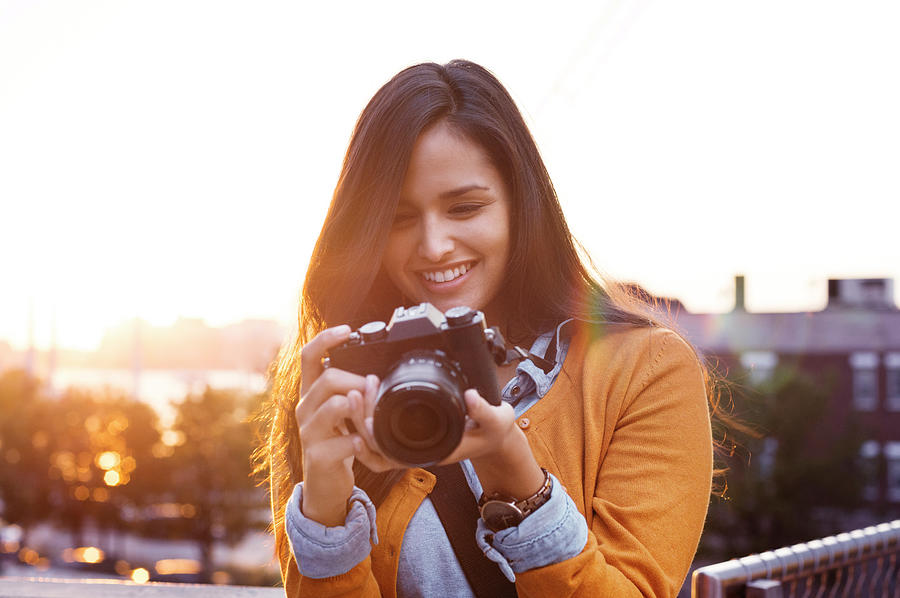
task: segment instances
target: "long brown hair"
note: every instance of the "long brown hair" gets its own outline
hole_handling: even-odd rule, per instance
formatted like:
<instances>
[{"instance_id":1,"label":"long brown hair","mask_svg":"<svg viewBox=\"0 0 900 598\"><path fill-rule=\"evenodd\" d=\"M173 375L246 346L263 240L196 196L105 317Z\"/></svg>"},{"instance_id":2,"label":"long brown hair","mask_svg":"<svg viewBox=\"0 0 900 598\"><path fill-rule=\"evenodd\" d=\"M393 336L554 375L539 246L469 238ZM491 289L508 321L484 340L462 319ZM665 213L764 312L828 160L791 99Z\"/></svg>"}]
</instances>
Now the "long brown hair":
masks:
<instances>
[{"instance_id":1,"label":"long brown hair","mask_svg":"<svg viewBox=\"0 0 900 598\"><path fill-rule=\"evenodd\" d=\"M445 65L423 63L404 69L379 89L360 115L348 148L335 192L308 267L300 301L298 337L281 352L274 375L272 400L268 410L271 436L256 455L263 469L268 468L275 526L283 525L283 511L293 486L302 476L300 443L294 412L300 391L300 347L326 327L347 323L355 327L371 320L387 318L403 299L381 268L381 260L414 144L422 132L439 121L482 147L508 185L511 201L511 252L499 303L506 320L501 326L513 342L524 342L550 329L566 318L575 317L590 321L635 326L673 326L659 312L623 287L591 274L567 226L554 187L534 141L516 105L502 84L485 68L466 60L454 60ZM374 474L357 462L354 466L356 481L378 504L396 480L396 473Z\"/></svg>"}]
</instances>

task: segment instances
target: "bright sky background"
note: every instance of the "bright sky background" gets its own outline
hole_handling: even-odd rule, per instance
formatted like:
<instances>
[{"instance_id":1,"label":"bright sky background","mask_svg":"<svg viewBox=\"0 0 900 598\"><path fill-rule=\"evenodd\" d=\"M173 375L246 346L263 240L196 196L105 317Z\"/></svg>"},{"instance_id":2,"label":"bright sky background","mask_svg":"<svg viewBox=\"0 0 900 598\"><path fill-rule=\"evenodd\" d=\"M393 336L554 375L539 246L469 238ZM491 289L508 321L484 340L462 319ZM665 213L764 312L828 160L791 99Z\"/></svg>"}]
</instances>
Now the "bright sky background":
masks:
<instances>
[{"instance_id":1,"label":"bright sky background","mask_svg":"<svg viewBox=\"0 0 900 598\"><path fill-rule=\"evenodd\" d=\"M734 274L747 275L747 307L758 312L823 308L828 277L893 277L900 283L897 207L900 191L900 2L725 0L540 2L241 2L217 0L134 1L0 0L0 337L20 347L27 343L29 303L33 303L36 341L46 347L54 317L60 346L91 349L105 328L136 315L163 325L183 314L218 325L254 316L293 322L302 275L333 188L354 121L369 98L396 71L415 62L466 57L494 70L522 107L550 170L572 228L603 270L619 279L638 281L653 293L680 297L692 311L726 311L732 307Z\"/></svg>"}]
</instances>

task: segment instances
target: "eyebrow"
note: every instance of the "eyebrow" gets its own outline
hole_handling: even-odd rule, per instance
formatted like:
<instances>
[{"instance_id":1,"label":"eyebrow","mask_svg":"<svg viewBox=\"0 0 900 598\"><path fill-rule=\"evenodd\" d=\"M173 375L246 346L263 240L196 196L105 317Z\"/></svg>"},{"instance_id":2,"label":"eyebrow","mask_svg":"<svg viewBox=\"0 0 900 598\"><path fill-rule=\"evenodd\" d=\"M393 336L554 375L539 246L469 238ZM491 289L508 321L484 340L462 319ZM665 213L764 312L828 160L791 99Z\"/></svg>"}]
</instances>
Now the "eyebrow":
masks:
<instances>
[{"instance_id":1,"label":"eyebrow","mask_svg":"<svg viewBox=\"0 0 900 598\"><path fill-rule=\"evenodd\" d=\"M442 199L446 199L458 197L474 190L490 191L490 188L477 184L470 184L442 192L438 195Z\"/></svg>"}]
</instances>

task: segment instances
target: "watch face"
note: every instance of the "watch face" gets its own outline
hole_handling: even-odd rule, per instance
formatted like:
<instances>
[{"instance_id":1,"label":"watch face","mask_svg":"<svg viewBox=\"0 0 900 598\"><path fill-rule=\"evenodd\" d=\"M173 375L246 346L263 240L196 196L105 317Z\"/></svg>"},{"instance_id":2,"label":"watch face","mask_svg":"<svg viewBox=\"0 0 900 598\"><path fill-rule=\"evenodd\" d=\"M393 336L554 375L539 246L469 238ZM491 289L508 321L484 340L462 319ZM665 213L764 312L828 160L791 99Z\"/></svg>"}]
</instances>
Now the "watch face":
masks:
<instances>
[{"instance_id":1,"label":"watch face","mask_svg":"<svg viewBox=\"0 0 900 598\"><path fill-rule=\"evenodd\" d=\"M522 511L514 505L507 502L496 500L489 500L482 505L481 510L481 516L488 527L494 531L498 531L518 525L524 518Z\"/></svg>"}]
</instances>

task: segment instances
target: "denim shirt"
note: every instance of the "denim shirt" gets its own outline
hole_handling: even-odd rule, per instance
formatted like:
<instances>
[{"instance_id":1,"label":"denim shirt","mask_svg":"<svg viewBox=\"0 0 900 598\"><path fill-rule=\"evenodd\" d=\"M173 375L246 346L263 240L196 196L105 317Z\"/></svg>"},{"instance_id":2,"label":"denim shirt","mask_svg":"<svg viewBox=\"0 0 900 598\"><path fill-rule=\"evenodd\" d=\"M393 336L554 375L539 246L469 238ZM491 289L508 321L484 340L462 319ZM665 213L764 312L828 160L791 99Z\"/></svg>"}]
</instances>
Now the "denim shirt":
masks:
<instances>
[{"instance_id":1,"label":"denim shirt","mask_svg":"<svg viewBox=\"0 0 900 598\"><path fill-rule=\"evenodd\" d=\"M550 499L517 526L494 533L479 518L476 540L485 555L497 564L511 582L517 573L563 561L579 554L586 544L588 531L585 521L558 480L552 474L553 486ZM364 559L371 550L370 542L378 543L374 507L365 492L358 488L354 489L344 526L326 527L303 516L300 509L303 482L297 484L286 507L285 520L287 535L300 572L307 577L324 578L346 573ZM426 497L413 516L404 535L400 555L397 585L398 596L405 598L447 595L467 597L474 596L431 501ZM516 374L502 389L502 399L513 406L517 418L546 394L559 373L568 348L568 338L560 333L567 322L537 338L530 353L543 356L555 334L557 349L554 366L547 374L528 359L518 363ZM481 496L482 488L471 463L466 459L461 465L475 499Z\"/></svg>"}]
</instances>

